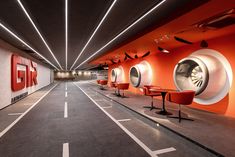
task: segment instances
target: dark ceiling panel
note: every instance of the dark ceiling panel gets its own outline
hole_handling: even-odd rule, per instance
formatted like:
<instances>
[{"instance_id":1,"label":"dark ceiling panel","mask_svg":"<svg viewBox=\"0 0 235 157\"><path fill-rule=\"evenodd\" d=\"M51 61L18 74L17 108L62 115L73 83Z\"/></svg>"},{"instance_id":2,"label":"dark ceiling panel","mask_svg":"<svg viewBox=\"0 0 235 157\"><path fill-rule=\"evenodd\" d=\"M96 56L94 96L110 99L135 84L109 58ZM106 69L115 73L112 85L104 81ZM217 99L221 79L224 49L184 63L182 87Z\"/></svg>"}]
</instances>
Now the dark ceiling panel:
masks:
<instances>
[{"instance_id":1,"label":"dark ceiling panel","mask_svg":"<svg viewBox=\"0 0 235 157\"><path fill-rule=\"evenodd\" d=\"M69 69L86 43L100 21L114 0L68 0L68 69ZM51 49L55 54L62 67L65 67L65 0L21 0L22 4L23 4ZM78 61L75 67L91 55L98 50L119 33L154 6L161 1L159 0L118 0L109 14ZM101 55L106 52L117 47L126 42L132 40L146 31L164 24L199 5L208 1L209 0L200 0L196 1L182 0L178 1L168 0L164 4L149 15L134 27L119 38L99 53L96 57ZM11 0L7 1L0 1L0 21L7 26L39 52L57 66L57 64L38 35L20 7L16 0ZM22 44L0 28L0 38L21 49L25 49ZM90 66L86 62L81 68Z\"/></svg>"},{"instance_id":2,"label":"dark ceiling panel","mask_svg":"<svg viewBox=\"0 0 235 157\"><path fill-rule=\"evenodd\" d=\"M112 2L112 0L98 0L100 1L88 0L80 1L72 0L74 1L69 1L69 23L68 28L69 32L68 37L69 37L68 46L68 67L71 67L73 63L87 42L90 37L102 18L105 14Z\"/></svg>"},{"instance_id":3,"label":"dark ceiling panel","mask_svg":"<svg viewBox=\"0 0 235 157\"><path fill-rule=\"evenodd\" d=\"M5 26L22 39L26 42L32 47L45 56L48 54L47 48L45 47L29 21L20 8L16 0L10 0L8 1L0 1L0 22L4 24ZM0 32L0 37L4 40L17 47L21 49L27 49L21 43L13 37L6 33L1 27ZM47 55L47 59L49 59L53 64L57 66L56 61L55 63L51 55Z\"/></svg>"},{"instance_id":4,"label":"dark ceiling panel","mask_svg":"<svg viewBox=\"0 0 235 157\"><path fill-rule=\"evenodd\" d=\"M23 4L30 14L31 18L35 21L35 23L52 51L53 52L63 68L65 68L65 6L65 1L63 0L26 0L22 1ZM51 55L47 50L47 54L46 55L47 57ZM38 46L43 47L44 45L43 43Z\"/></svg>"}]
</instances>

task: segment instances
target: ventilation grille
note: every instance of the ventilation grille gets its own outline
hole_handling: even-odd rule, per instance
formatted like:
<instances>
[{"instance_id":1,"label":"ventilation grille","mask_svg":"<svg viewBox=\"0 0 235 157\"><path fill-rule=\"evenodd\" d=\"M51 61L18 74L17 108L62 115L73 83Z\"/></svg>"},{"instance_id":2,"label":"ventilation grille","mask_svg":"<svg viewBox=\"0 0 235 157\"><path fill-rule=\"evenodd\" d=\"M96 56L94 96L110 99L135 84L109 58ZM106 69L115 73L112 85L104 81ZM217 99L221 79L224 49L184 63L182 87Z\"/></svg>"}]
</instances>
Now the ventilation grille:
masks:
<instances>
[{"instance_id":1,"label":"ventilation grille","mask_svg":"<svg viewBox=\"0 0 235 157\"><path fill-rule=\"evenodd\" d=\"M201 87L203 83L203 74L202 69L198 66L197 66L194 68L193 69L191 73L191 76L190 76L193 83L196 87Z\"/></svg>"}]
</instances>

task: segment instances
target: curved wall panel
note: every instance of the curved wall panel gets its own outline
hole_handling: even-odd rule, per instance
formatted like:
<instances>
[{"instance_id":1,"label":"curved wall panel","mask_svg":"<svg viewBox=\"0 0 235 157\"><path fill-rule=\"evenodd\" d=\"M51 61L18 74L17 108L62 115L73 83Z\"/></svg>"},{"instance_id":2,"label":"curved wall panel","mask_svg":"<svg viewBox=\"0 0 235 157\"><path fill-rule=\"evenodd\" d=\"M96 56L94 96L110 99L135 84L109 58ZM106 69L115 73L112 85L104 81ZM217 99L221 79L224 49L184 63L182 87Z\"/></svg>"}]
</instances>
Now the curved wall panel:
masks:
<instances>
[{"instance_id":1,"label":"curved wall panel","mask_svg":"<svg viewBox=\"0 0 235 157\"><path fill-rule=\"evenodd\" d=\"M150 65L147 61L144 61L140 62L140 63L136 65L131 67L129 72L129 76L130 82L134 87L143 87L145 85L150 85L152 82L152 70Z\"/></svg>"},{"instance_id":2,"label":"curved wall panel","mask_svg":"<svg viewBox=\"0 0 235 157\"><path fill-rule=\"evenodd\" d=\"M232 70L230 65L226 58L218 52L214 50L210 49L201 49L193 53L188 57L183 59L175 66L174 73L174 82L176 86L179 90L192 90L196 91L196 95L194 101L200 104L208 105L213 104L221 100L227 95L232 84Z\"/></svg>"},{"instance_id":3,"label":"curved wall panel","mask_svg":"<svg viewBox=\"0 0 235 157\"><path fill-rule=\"evenodd\" d=\"M123 82L124 80L124 71L122 66L120 66L111 70L111 81L114 82Z\"/></svg>"}]
</instances>

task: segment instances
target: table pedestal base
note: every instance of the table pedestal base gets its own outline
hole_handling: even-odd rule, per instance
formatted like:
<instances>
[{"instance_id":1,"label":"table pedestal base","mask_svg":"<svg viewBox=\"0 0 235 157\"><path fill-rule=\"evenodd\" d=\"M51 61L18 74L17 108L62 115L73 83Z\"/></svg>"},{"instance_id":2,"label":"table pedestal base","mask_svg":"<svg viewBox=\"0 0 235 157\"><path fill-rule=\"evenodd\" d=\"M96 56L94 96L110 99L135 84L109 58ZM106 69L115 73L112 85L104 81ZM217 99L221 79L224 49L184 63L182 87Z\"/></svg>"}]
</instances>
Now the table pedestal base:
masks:
<instances>
[{"instance_id":1,"label":"table pedestal base","mask_svg":"<svg viewBox=\"0 0 235 157\"><path fill-rule=\"evenodd\" d=\"M166 111L166 110L162 110L158 112L155 113L162 115L172 115L172 113Z\"/></svg>"}]
</instances>

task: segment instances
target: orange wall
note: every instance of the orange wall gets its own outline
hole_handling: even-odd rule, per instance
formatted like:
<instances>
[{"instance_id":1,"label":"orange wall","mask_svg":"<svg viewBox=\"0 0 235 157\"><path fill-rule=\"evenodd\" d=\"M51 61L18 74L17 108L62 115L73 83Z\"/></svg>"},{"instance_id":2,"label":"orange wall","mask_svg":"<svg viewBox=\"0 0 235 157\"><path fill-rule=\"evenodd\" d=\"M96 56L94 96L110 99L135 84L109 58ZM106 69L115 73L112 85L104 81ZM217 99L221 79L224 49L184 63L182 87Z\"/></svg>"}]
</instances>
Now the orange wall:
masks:
<instances>
[{"instance_id":1,"label":"orange wall","mask_svg":"<svg viewBox=\"0 0 235 157\"><path fill-rule=\"evenodd\" d=\"M164 88L175 88L173 78L173 72L174 68L178 61L189 55L196 50L200 49L199 43L194 44L181 47L170 50L170 54L157 53L157 46L153 43L146 46L141 49L146 51L151 50L152 53L153 54L143 59L150 63L154 74L153 79L153 84L158 85ZM191 105L192 107L217 113L222 114L233 117L235 117L235 87L234 83L235 81L233 78L233 83L229 93L224 99L219 102L215 104L206 106L195 103ZM207 41L210 49L214 49L220 52L227 58L230 63L233 70L234 75L235 63L235 34L232 35L224 36L219 38L213 39ZM130 60L114 65L110 66L109 71L109 75L110 77L110 72L112 68L122 65L124 69L125 73L125 82L129 82L129 71L130 67L138 63L143 60L141 57L140 59ZM140 93L139 90L131 86L129 90L136 93ZM134 50L134 42L124 46ZM152 51L152 50L156 50L156 53Z\"/></svg>"}]
</instances>

